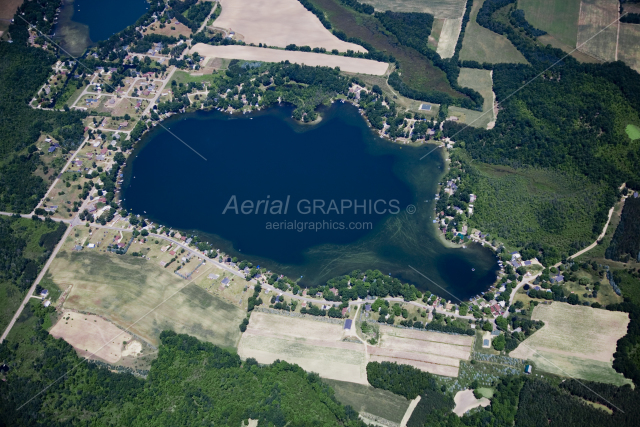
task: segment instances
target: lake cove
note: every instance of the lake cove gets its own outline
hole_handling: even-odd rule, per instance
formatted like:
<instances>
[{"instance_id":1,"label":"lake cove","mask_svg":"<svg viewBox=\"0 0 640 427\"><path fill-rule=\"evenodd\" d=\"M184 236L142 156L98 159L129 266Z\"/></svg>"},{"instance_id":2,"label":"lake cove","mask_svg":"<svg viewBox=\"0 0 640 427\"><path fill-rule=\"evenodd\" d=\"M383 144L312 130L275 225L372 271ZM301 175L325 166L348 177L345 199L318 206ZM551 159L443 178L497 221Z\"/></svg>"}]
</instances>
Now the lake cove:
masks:
<instances>
[{"instance_id":1,"label":"lake cove","mask_svg":"<svg viewBox=\"0 0 640 427\"><path fill-rule=\"evenodd\" d=\"M290 119L292 108L279 107L248 115L231 115L213 111L178 115L162 123L171 133L158 126L144 136L127 162L122 190L123 206L132 213L143 215L156 223L193 233L227 253L295 279L303 276L300 283L307 285L322 283L331 278L355 270L377 269L446 297L451 297L415 271L411 266L464 301L484 290L496 280L497 266L495 254L473 243L465 249L444 247L433 224L434 195L445 164L439 150L419 161L433 146L415 148L391 143L378 137L352 105L338 103L322 112L323 119L318 125L301 125ZM175 134L200 155L196 153L170 133Z\"/></svg>"},{"instance_id":2,"label":"lake cove","mask_svg":"<svg viewBox=\"0 0 640 427\"><path fill-rule=\"evenodd\" d=\"M70 53L75 56L81 55L85 49L94 43L107 39L116 33L135 23L149 8L149 4L144 0L64 0L58 23L55 29L55 39Z\"/></svg>"}]
</instances>

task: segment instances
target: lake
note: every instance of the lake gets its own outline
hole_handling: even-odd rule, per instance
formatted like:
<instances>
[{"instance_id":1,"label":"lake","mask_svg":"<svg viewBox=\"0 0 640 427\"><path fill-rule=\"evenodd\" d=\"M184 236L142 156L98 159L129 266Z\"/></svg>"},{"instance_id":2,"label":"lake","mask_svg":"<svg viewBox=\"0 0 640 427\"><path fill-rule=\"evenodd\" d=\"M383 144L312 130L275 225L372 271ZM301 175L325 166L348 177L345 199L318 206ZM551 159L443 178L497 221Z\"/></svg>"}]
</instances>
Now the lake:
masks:
<instances>
[{"instance_id":1,"label":"lake","mask_svg":"<svg viewBox=\"0 0 640 427\"><path fill-rule=\"evenodd\" d=\"M434 197L445 163L439 150L419 161L434 146L410 147L391 143L376 136L354 106L338 103L322 112L322 121L315 125L302 125L291 119L291 107L276 107L249 115L230 115L215 111L177 115L162 123L183 142L159 126L144 136L127 163L122 191L123 206L132 213L144 215L156 223L193 233L225 252L293 278L301 278L300 284L316 284L353 270L377 269L445 297L449 296L410 267L415 269L462 300L486 290L495 280L498 269L495 256L487 249L475 244L468 245L466 249L445 247L433 225Z\"/></svg>"},{"instance_id":2,"label":"lake","mask_svg":"<svg viewBox=\"0 0 640 427\"><path fill-rule=\"evenodd\" d=\"M55 29L55 37L65 50L75 56L81 55L85 49L93 44L106 39L130 25L135 23L148 9L149 5L145 0L111 0L107 1L97 0L64 0L58 23Z\"/></svg>"}]
</instances>

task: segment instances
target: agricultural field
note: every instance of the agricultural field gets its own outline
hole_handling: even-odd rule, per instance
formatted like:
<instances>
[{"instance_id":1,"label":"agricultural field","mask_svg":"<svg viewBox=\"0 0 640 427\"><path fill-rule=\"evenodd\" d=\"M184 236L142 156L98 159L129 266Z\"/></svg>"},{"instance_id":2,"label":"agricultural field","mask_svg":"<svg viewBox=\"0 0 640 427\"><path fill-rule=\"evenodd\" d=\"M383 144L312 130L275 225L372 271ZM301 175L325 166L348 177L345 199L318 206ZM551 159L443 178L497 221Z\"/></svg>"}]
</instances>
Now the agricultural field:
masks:
<instances>
[{"instance_id":1,"label":"agricultural field","mask_svg":"<svg viewBox=\"0 0 640 427\"><path fill-rule=\"evenodd\" d=\"M619 37L617 51L617 59L625 62L630 67L639 72L640 72L640 51L637 46L640 46L640 25L636 24L632 24L620 23L619 27ZM640 130L636 129L637 138L640 138Z\"/></svg>"},{"instance_id":2,"label":"agricultural field","mask_svg":"<svg viewBox=\"0 0 640 427\"><path fill-rule=\"evenodd\" d=\"M572 49L576 47L578 28L578 20L580 12L580 6L581 0L522 0L518 1L518 8L524 10L526 19L533 27L547 32L549 36Z\"/></svg>"},{"instance_id":3,"label":"agricultural field","mask_svg":"<svg viewBox=\"0 0 640 427\"><path fill-rule=\"evenodd\" d=\"M224 347L236 347L240 332L238 326L246 314L242 309L207 292L200 287L174 274L175 262L165 269L158 262L168 262L175 255L160 251L161 245L149 240L144 244L136 240L125 256L105 252L104 247L118 237L114 231L94 230L89 237L87 229L78 231L70 236L50 267L51 277L61 288L74 285L64 304L64 308L97 314L123 328L130 328L131 332L154 345L158 345L159 333L166 329L189 334ZM217 268L205 264L193 273L193 281L201 276L205 277ZM193 260L185 266L183 271L191 271L200 262ZM85 248L79 252L70 249L76 244L84 244ZM124 233L122 241L130 241L130 233ZM145 254L145 258L132 256L133 252ZM96 244L95 248L85 247L90 242Z\"/></svg>"},{"instance_id":4,"label":"agricultural field","mask_svg":"<svg viewBox=\"0 0 640 427\"><path fill-rule=\"evenodd\" d=\"M454 54L456 45L461 31L462 21L462 17L457 19L445 19L439 38L437 49L437 53L443 58L451 58Z\"/></svg>"},{"instance_id":5,"label":"agricultural field","mask_svg":"<svg viewBox=\"0 0 640 427\"><path fill-rule=\"evenodd\" d=\"M464 60L493 63L528 63L524 57L506 37L495 33L486 28L480 26L476 21L476 17L485 0L474 1L469 20L465 32L462 48L460 52L460 60Z\"/></svg>"},{"instance_id":6,"label":"agricultural field","mask_svg":"<svg viewBox=\"0 0 640 427\"><path fill-rule=\"evenodd\" d=\"M420 331L380 326L380 343L376 346L367 347L370 356L370 360L379 362L386 361L410 365L427 372L445 376L457 377L460 360L469 360L473 341L473 337L452 335L434 332Z\"/></svg>"},{"instance_id":7,"label":"agricultural field","mask_svg":"<svg viewBox=\"0 0 640 427\"><path fill-rule=\"evenodd\" d=\"M564 303L555 302L536 306L532 314L532 320L543 320L545 326L523 342L518 348L510 353L510 357L531 360L538 370L562 376L622 385L629 382L620 374L614 371L612 367L613 354L616 349L617 340L625 335L629 321L628 313L614 312L582 306L574 306Z\"/></svg>"},{"instance_id":8,"label":"agricultural field","mask_svg":"<svg viewBox=\"0 0 640 427\"><path fill-rule=\"evenodd\" d=\"M371 386L341 381L337 380L323 379L323 381L334 389L336 398L344 405L349 405L359 412L362 417L375 420L373 417L382 418L388 421L399 425L410 403L410 401L403 397L382 389L377 389Z\"/></svg>"},{"instance_id":9,"label":"agricultural field","mask_svg":"<svg viewBox=\"0 0 640 427\"><path fill-rule=\"evenodd\" d=\"M233 31L247 44L253 43L257 45L261 43L271 46L284 47L290 44L301 46L324 48L329 51L336 49L343 53L349 50L360 52L367 51L361 46L342 41L325 28L317 17L309 11L297 0L273 0L266 2L257 2L249 0L221 0L222 12L215 22L215 26Z\"/></svg>"},{"instance_id":10,"label":"agricultural field","mask_svg":"<svg viewBox=\"0 0 640 427\"><path fill-rule=\"evenodd\" d=\"M443 28L446 19L434 19L431 32L428 38L428 46L435 50L437 48L439 41Z\"/></svg>"},{"instance_id":11,"label":"agricultural field","mask_svg":"<svg viewBox=\"0 0 640 427\"><path fill-rule=\"evenodd\" d=\"M315 372L324 378L345 381L367 385L365 348L363 344L343 341L343 325L339 323L330 323L310 319L258 312L253 311L247 330L242 335L238 348L238 353L243 359L253 357L260 363L269 364L278 359L297 364L307 371Z\"/></svg>"},{"instance_id":12,"label":"agricultural field","mask_svg":"<svg viewBox=\"0 0 640 427\"><path fill-rule=\"evenodd\" d=\"M428 1L420 0L363 0L362 3L370 4L378 11L412 12L429 13L433 15L437 18L452 19L462 18L464 11L466 0L432 0Z\"/></svg>"},{"instance_id":13,"label":"agricultural field","mask_svg":"<svg viewBox=\"0 0 640 427\"><path fill-rule=\"evenodd\" d=\"M618 28L616 21L619 15L619 4L618 0L582 0L580 10L578 23L577 44L578 49L584 53L605 61L612 61L616 60L617 52Z\"/></svg>"},{"instance_id":14,"label":"agricultural field","mask_svg":"<svg viewBox=\"0 0 640 427\"><path fill-rule=\"evenodd\" d=\"M493 112L494 98L493 89L492 72L488 70L484 70L465 68L461 68L458 80L458 84L463 87L467 87L475 90L483 96L484 100L482 112L462 109L467 115L467 120L463 123L470 124L475 127L485 127L496 119ZM477 118L469 120L471 116L470 113L477 113ZM452 111L450 107L451 114L458 110L457 109Z\"/></svg>"},{"instance_id":15,"label":"agricultural field","mask_svg":"<svg viewBox=\"0 0 640 427\"><path fill-rule=\"evenodd\" d=\"M384 75L389 67L388 63L359 58L353 58L319 53L270 49L266 49L257 47L234 45L230 46L215 46L199 43L190 49L190 53L197 52L202 56L206 57L205 62L212 58L219 58L249 60L254 61L277 62L289 60L290 62L304 64L310 66L318 66L339 67L343 71L355 73L378 75Z\"/></svg>"}]
</instances>

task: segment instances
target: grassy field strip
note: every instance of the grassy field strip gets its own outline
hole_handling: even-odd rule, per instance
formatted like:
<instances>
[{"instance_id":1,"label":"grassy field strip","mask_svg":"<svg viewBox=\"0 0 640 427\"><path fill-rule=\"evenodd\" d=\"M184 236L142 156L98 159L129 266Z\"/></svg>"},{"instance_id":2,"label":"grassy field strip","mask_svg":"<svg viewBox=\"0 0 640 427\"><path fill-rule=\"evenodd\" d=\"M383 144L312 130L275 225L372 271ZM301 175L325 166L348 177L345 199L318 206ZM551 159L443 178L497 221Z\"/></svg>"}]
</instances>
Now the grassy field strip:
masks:
<instances>
[{"instance_id":1,"label":"grassy field strip","mask_svg":"<svg viewBox=\"0 0 640 427\"><path fill-rule=\"evenodd\" d=\"M239 59L244 60L272 62L279 62L287 60L294 63L304 64L310 66L318 66L339 67L343 71L363 74L384 75L388 68L388 64L371 60L359 58L355 58L310 52L292 51L235 45L231 46L213 46L201 43L199 43L190 49L189 53L197 52L208 59L213 58Z\"/></svg>"},{"instance_id":2,"label":"grassy field strip","mask_svg":"<svg viewBox=\"0 0 640 427\"><path fill-rule=\"evenodd\" d=\"M432 49L436 49L438 45L439 41L444 25L445 19L434 19L431 33L428 39L428 44Z\"/></svg>"},{"instance_id":3,"label":"grassy field strip","mask_svg":"<svg viewBox=\"0 0 640 427\"><path fill-rule=\"evenodd\" d=\"M460 359L434 354L422 354L418 353L397 351L385 348L370 347L367 352L372 356L377 356L386 357L403 360L417 361L422 362L448 366L459 367L460 363Z\"/></svg>"},{"instance_id":4,"label":"grassy field strip","mask_svg":"<svg viewBox=\"0 0 640 427\"><path fill-rule=\"evenodd\" d=\"M577 43L579 50L590 55L605 61L612 61L616 60L616 53L618 34L618 26L615 22L619 14L619 4L618 0L582 0L580 7L580 11L578 24Z\"/></svg>"},{"instance_id":5,"label":"grassy field strip","mask_svg":"<svg viewBox=\"0 0 640 427\"><path fill-rule=\"evenodd\" d=\"M445 19L437 47L437 53L443 58L450 58L454 55L455 49L461 30L462 22L462 18L458 18L456 19Z\"/></svg>"},{"instance_id":6,"label":"grassy field strip","mask_svg":"<svg viewBox=\"0 0 640 427\"><path fill-rule=\"evenodd\" d=\"M458 375L459 368L446 365L440 365L436 364L404 359L400 359L389 357L372 355L369 361L376 362L396 362L396 363L409 365L426 372L432 373L438 375L452 377L457 377Z\"/></svg>"},{"instance_id":7,"label":"grassy field strip","mask_svg":"<svg viewBox=\"0 0 640 427\"><path fill-rule=\"evenodd\" d=\"M437 18L454 19L463 17L466 0L431 0L427 1L421 0L363 0L362 3L370 4L378 11L410 12L429 13L433 15Z\"/></svg>"},{"instance_id":8,"label":"grassy field strip","mask_svg":"<svg viewBox=\"0 0 640 427\"><path fill-rule=\"evenodd\" d=\"M305 339L305 345L328 348L357 351L364 351L363 346L360 344L350 342L338 341L333 341L317 339L318 340L310 339ZM273 337L273 333L265 330L257 330L254 329L245 331L246 337L267 337L265 338ZM277 338L286 341L291 341L295 342L299 341L299 338L294 336L279 333Z\"/></svg>"},{"instance_id":9,"label":"grassy field strip","mask_svg":"<svg viewBox=\"0 0 640 427\"><path fill-rule=\"evenodd\" d=\"M473 337L457 335L453 335L442 333L426 331L420 331L409 329L394 328L387 326L383 326L380 331L387 335L404 338L409 338L439 342L458 345L471 346L473 342Z\"/></svg>"},{"instance_id":10,"label":"grassy field strip","mask_svg":"<svg viewBox=\"0 0 640 427\"><path fill-rule=\"evenodd\" d=\"M469 360L470 348L465 349L464 347L451 345L442 343L432 343L426 344L422 341L412 340L408 340L400 338L388 337L383 336L381 340L381 347L395 350L396 351L404 351L408 352L437 354L454 358Z\"/></svg>"},{"instance_id":11,"label":"grassy field strip","mask_svg":"<svg viewBox=\"0 0 640 427\"><path fill-rule=\"evenodd\" d=\"M265 43L269 46L285 47L290 44L295 44L299 46L321 47L328 50L337 49L342 52L349 50L360 52L367 52L362 46L340 40L324 27L318 18L309 11L297 0L273 0L262 2L258 2L251 0L221 0L222 12L215 22L216 27L228 29L236 33L236 37L240 36L247 43Z\"/></svg>"},{"instance_id":12,"label":"grassy field strip","mask_svg":"<svg viewBox=\"0 0 640 427\"><path fill-rule=\"evenodd\" d=\"M488 70L473 69L467 68L461 68L458 78L458 84L463 87L467 87L475 90L481 94L484 99L482 112L459 108L452 110L450 109L452 116L455 113L462 113L465 117L464 123L469 124L475 127L480 127L484 128L496 120L494 108L494 94L492 88L493 84L492 77L492 71Z\"/></svg>"},{"instance_id":13,"label":"grassy field strip","mask_svg":"<svg viewBox=\"0 0 640 427\"><path fill-rule=\"evenodd\" d=\"M476 0L473 4L470 16L466 29L462 48L460 52L460 60L467 60L492 63L528 63L524 57L506 37L495 33L488 29L480 26L476 21L476 17L485 0Z\"/></svg>"}]
</instances>

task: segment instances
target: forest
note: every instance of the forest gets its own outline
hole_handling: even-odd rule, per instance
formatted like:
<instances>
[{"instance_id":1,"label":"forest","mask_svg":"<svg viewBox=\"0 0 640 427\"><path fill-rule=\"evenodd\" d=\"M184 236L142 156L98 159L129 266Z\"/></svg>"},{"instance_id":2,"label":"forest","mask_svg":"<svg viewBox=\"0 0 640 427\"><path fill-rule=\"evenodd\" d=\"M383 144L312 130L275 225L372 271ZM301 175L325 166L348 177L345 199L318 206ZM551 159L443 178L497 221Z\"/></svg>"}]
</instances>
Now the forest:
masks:
<instances>
[{"instance_id":1,"label":"forest","mask_svg":"<svg viewBox=\"0 0 640 427\"><path fill-rule=\"evenodd\" d=\"M618 226L605 253L606 258L618 261L628 262L630 259L640 261L640 198L629 197L625 201Z\"/></svg>"}]
</instances>

